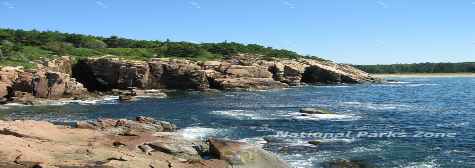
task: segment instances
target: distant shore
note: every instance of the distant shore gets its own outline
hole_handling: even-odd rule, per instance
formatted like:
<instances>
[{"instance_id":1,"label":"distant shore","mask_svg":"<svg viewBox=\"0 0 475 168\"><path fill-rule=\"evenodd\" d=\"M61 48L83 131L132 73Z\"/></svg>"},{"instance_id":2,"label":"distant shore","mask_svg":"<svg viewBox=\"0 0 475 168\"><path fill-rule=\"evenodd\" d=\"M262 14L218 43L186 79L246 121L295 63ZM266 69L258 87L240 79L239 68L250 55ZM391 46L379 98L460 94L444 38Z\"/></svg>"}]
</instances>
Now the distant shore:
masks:
<instances>
[{"instance_id":1,"label":"distant shore","mask_svg":"<svg viewBox=\"0 0 475 168\"><path fill-rule=\"evenodd\" d=\"M475 73L401 73L397 74L372 74L373 76L382 78L395 77L475 77Z\"/></svg>"}]
</instances>

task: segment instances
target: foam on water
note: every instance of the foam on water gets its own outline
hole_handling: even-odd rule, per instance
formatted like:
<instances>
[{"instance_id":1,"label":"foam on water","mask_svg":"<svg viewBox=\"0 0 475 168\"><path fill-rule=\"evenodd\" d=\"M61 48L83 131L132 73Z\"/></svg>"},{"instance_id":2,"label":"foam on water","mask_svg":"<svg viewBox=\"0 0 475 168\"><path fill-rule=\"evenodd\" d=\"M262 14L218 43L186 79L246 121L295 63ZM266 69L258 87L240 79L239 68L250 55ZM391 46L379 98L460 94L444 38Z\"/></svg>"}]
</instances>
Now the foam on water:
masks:
<instances>
[{"instance_id":1,"label":"foam on water","mask_svg":"<svg viewBox=\"0 0 475 168\"><path fill-rule=\"evenodd\" d=\"M410 87L414 87L427 86L437 86L440 84L409 84L404 86Z\"/></svg>"},{"instance_id":2,"label":"foam on water","mask_svg":"<svg viewBox=\"0 0 475 168\"><path fill-rule=\"evenodd\" d=\"M219 129L210 128L202 127L186 127L188 128L181 129L177 131L180 134L187 139L194 140L205 139L205 138L217 135L220 131Z\"/></svg>"},{"instance_id":3,"label":"foam on water","mask_svg":"<svg viewBox=\"0 0 475 168\"><path fill-rule=\"evenodd\" d=\"M290 116L292 116L292 118L302 120L323 120L342 121L352 121L361 119L361 117L360 116L341 114L311 114L301 115L303 114L299 112L295 112L293 113L289 113Z\"/></svg>"},{"instance_id":4,"label":"foam on water","mask_svg":"<svg viewBox=\"0 0 475 168\"><path fill-rule=\"evenodd\" d=\"M267 118L260 115L253 111L239 110L219 110L217 111L212 111L211 114L220 115L222 115L228 117L242 120L246 119L259 120L267 120L272 118Z\"/></svg>"},{"instance_id":5,"label":"foam on water","mask_svg":"<svg viewBox=\"0 0 475 168\"><path fill-rule=\"evenodd\" d=\"M351 102L346 102L340 103L344 106L348 106L357 107L374 110L392 110L396 109L401 110L411 110L412 108L412 106L404 104L386 103L377 103L363 102L359 102L349 101Z\"/></svg>"},{"instance_id":6,"label":"foam on water","mask_svg":"<svg viewBox=\"0 0 475 168\"><path fill-rule=\"evenodd\" d=\"M421 162L413 162L408 164L408 165L402 167L405 168L435 168L440 167L436 162L436 160L434 159L430 160Z\"/></svg>"},{"instance_id":7,"label":"foam on water","mask_svg":"<svg viewBox=\"0 0 475 168\"><path fill-rule=\"evenodd\" d=\"M325 85L321 85L323 86L314 86L318 88L318 87L323 88L347 88L352 86L346 85L327 85L329 86Z\"/></svg>"},{"instance_id":8,"label":"foam on water","mask_svg":"<svg viewBox=\"0 0 475 168\"><path fill-rule=\"evenodd\" d=\"M386 82L384 83L395 84L407 84L412 82L397 81L389 81L391 82Z\"/></svg>"},{"instance_id":9,"label":"foam on water","mask_svg":"<svg viewBox=\"0 0 475 168\"><path fill-rule=\"evenodd\" d=\"M267 144L267 141L265 140L261 137L256 137L252 138L245 138L237 141L244 142L257 146L261 148L266 144Z\"/></svg>"}]
</instances>

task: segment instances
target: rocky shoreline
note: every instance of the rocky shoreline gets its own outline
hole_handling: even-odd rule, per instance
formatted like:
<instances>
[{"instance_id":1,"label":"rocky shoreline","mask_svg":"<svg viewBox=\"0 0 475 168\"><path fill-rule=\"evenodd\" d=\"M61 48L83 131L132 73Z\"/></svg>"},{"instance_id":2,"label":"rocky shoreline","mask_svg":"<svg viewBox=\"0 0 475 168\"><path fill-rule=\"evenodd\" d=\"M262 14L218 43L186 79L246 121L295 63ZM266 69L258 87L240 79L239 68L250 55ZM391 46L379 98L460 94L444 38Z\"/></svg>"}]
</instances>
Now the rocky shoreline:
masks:
<instances>
[{"instance_id":1,"label":"rocky shoreline","mask_svg":"<svg viewBox=\"0 0 475 168\"><path fill-rule=\"evenodd\" d=\"M177 132L174 124L164 121L158 121L152 118L139 116L134 120L118 119L97 119L97 121L79 121L71 126L57 125L43 121L0 121L0 167L12 168L35 167L114 167L128 168L147 167L160 168L164 167L171 168L184 168L188 167L199 168L219 168L234 167L257 168L267 167L278 168L286 168L290 166L273 154L251 145L245 143L221 139L193 140L187 139Z\"/></svg>"},{"instance_id":2,"label":"rocky shoreline","mask_svg":"<svg viewBox=\"0 0 475 168\"><path fill-rule=\"evenodd\" d=\"M367 73L348 65L338 64L328 61L322 61L311 59L281 59L265 60L253 55L239 54L223 60L215 61L195 61L183 59L158 58L147 61L134 61L117 59L110 56L77 60L73 60L66 56L54 60L41 62L35 69L28 70L18 67L1 67L0 72L0 103L11 102L25 104L32 104L39 99L85 99L96 96L127 93L119 90L127 90L140 94L147 94L145 90L177 89L182 90L207 90L211 89L224 90L244 89L249 90L259 90L283 88L308 84L336 84L345 83L349 84L381 82L381 79L373 77Z\"/></svg>"},{"instance_id":3,"label":"rocky shoreline","mask_svg":"<svg viewBox=\"0 0 475 168\"><path fill-rule=\"evenodd\" d=\"M266 60L250 55L241 54L218 61L196 61L181 59L170 59L160 58L143 61L120 60L109 56L76 60L66 56L54 60L41 62L35 69L27 70L17 67L1 67L0 72L0 104L11 103L34 105L46 100L52 101L97 99L109 95L118 96L120 101L131 101L137 96L166 96L166 90L196 90L200 91L215 90L256 90L275 89L312 84L340 84L375 83L381 80L351 66L310 59L282 59ZM83 121L67 126L56 125L43 121L0 121L0 167L203 167L260 167L285 168L289 166L275 155L257 147L245 143L219 139L197 140L190 140L177 133L175 125L145 117L137 117L136 120L99 119L95 121ZM317 109L306 109L306 114L324 113Z\"/></svg>"}]
</instances>

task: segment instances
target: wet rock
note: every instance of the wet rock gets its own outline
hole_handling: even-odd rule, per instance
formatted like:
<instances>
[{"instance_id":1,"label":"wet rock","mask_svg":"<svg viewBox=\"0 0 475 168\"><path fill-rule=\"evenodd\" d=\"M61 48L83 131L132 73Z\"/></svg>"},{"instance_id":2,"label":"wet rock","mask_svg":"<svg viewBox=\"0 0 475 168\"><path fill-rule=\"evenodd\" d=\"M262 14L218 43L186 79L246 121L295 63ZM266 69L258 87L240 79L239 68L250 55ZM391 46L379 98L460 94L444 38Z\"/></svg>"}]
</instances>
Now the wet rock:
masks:
<instances>
[{"instance_id":1,"label":"wet rock","mask_svg":"<svg viewBox=\"0 0 475 168\"><path fill-rule=\"evenodd\" d=\"M373 167L369 165L362 161L352 160L333 160L335 161L331 161L324 163L323 163L322 167L327 168L369 168Z\"/></svg>"},{"instance_id":2,"label":"wet rock","mask_svg":"<svg viewBox=\"0 0 475 168\"><path fill-rule=\"evenodd\" d=\"M225 140L211 139L209 140L210 148L210 152L218 158L218 159L225 160L233 167L252 168L288 168L289 166L285 162L281 160L273 154L269 152L265 151L261 149L245 143Z\"/></svg>"},{"instance_id":3,"label":"wet rock","mask_svg":"<svg viewBox=\"0 0 475 168\"><path fill-rule=\"evenodd\" d=\"M310 114L334 114L334 113L324 109L318 108L303 108L299 110L301 112L299 113Z\"/></svg>"},{"instance_id":4,"label":"wet rock","mask_svg":"<svg viewBox=\"0 0 475 168\"><path fill-rule=\"evenodd\" d=\"M314 141L309 141L308 143L313 145L318 146L321 144L321 141L313 140Z\"/></svg>"}]
</instances>

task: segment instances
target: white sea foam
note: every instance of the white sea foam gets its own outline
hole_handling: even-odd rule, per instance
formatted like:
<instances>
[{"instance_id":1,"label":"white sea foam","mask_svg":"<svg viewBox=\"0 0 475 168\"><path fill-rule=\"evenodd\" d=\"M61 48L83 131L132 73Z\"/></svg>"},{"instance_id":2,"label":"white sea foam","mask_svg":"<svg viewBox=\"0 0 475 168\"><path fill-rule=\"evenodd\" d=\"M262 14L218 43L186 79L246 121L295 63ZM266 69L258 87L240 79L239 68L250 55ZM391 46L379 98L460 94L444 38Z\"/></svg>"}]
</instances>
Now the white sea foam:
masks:
<instances>
[{"instance_id":1,"label":"white sea foam","mask_svg":"<svg viewBox=\"0 0 475 168\"><path fill-rule=\"evenodd\" d=\"M322 85L320 86L316 86L314 87L328 88L347 88L352 86L346 85Z\"/></svg>"},{"instance_id":2,"label":"white sea foam","mask_svg":"<svg viewBox=\"0 0 475 168\"><path fill-rule=\"evenodd\" d=\"M301 154L292 154L294 155L290 155L280 156L289 163L291 167L296 168L308 168L313 166L313 162L314 158L312 157L306 158Z\"/></svg>"},{"instance_id":3,"label":"white sea foam","mask_svg":"<svg viewBox=\"0 0 475 168\"><path fill-rule=\"evenodd\" d=\"M391 82L387 82L385 83L394 84L407 84L412 82L397 81L389 81Z\"/></svg>"},{"instance_id":4,"label":"white sea foam","mask_svg":"<svg viewBox=\"0 0 475 168\"><path fill-rule=\"evenodd\" d=\"M352 151L349 152L356 153L363 153L374 152L378 152L382 151L382 149L378 147L374 148L366 147L356 147L350 150Z\"/></svg>"},{"instance_id":5,"label":"white sea foam","mask_svg":"<svg viewBox=\"0 0 475 168\"><path fill-rule=\"evenodd\" d=\"M412 109L412 106L403 104L390 103L386 104L379 104L368 102L356 102L353 101L349 102L344 102L340 104L348 106L354 106L362 108L370 109L375 110L393 110L391 109L407 110Z\"/></svg>"},{"instance_id":6,"label":"white sea foam","mask_svg":"<svg viewBox=\"0 0 475 168\"><path fill-rule=\"evenodd\" d=\"M17 103L6 103L8 104L3 105L7 107L10 106L17 106L21 107L26 106L30 106L32 105L28 105Z\"/></svg>"},{"instance_id":7,"label":"white sea foam","mask_svg":"<svg viewBox=\"0 0 475 168\"><path fill-rule=\"evenodd\" d=\"M245 138L238 141L243 142L244 142L257 146L261 148L266 144L267 144L267 141L265 140L261 137L256 137L252 138Z\"/></svg>"},{"instance_id":8,"label":"white sea foam","mask_svg":"<svg viewBox=\"0 0 475 168\"><path fill-rule=\"evenodd\" d=\"M182 129L178 130L179 135L180 134L187 139L195 140L200 139L205 139L205 138L217 135L220 130L218 129L202 127L189 127Z\"/></svg>"},{"instance_id":9,"label":"white sea foam","mask_svg":"<svg viewBox=\"0 0 475 168\"><path fill-rule=\"evenodd\" d=\"M434 168L441 167L435 162L437 161L433 159L431 160L420 162L413 162L408 164L408 165L402 167L407 168Z\"/></svg>"},{"instance_id":10,"label":"white sea foam","mask_svg":"<svg viewBox=\"0 0 475 168\"><path fill-rule=\"evenodd\" d=\"M212 111L211 114L227 116L227 117L239 119L244 119L261 120L269 119L271 118L266 118L260 115L253 111L239 110L220 110L216 111Z\"/></svg>"},{"instance_id":11,"label":"white sea foam","mask_svg":"<svg viewBox=\"0 0 475 168\"><path fill-rule=\"evenodd\" d=\"M427 86L436 86L440 84L432 84L428 83L430 84L409 84L404 86L410 87L414 87Z\"/></svg>"},{"instance_id":12,"label":"white sea foam","mask_svg":"<svg viewBox=\"0 0 475 168\"><path fill-rule=\"evenodd\" d=\"M289 113L289 115L296 119L305 120L325 120L344 121L351 121L358 120L362 117L354 115L338 114L308 114L302 115L302 113L296 112L293 113Z\"/></svg>"}]
</instances>

